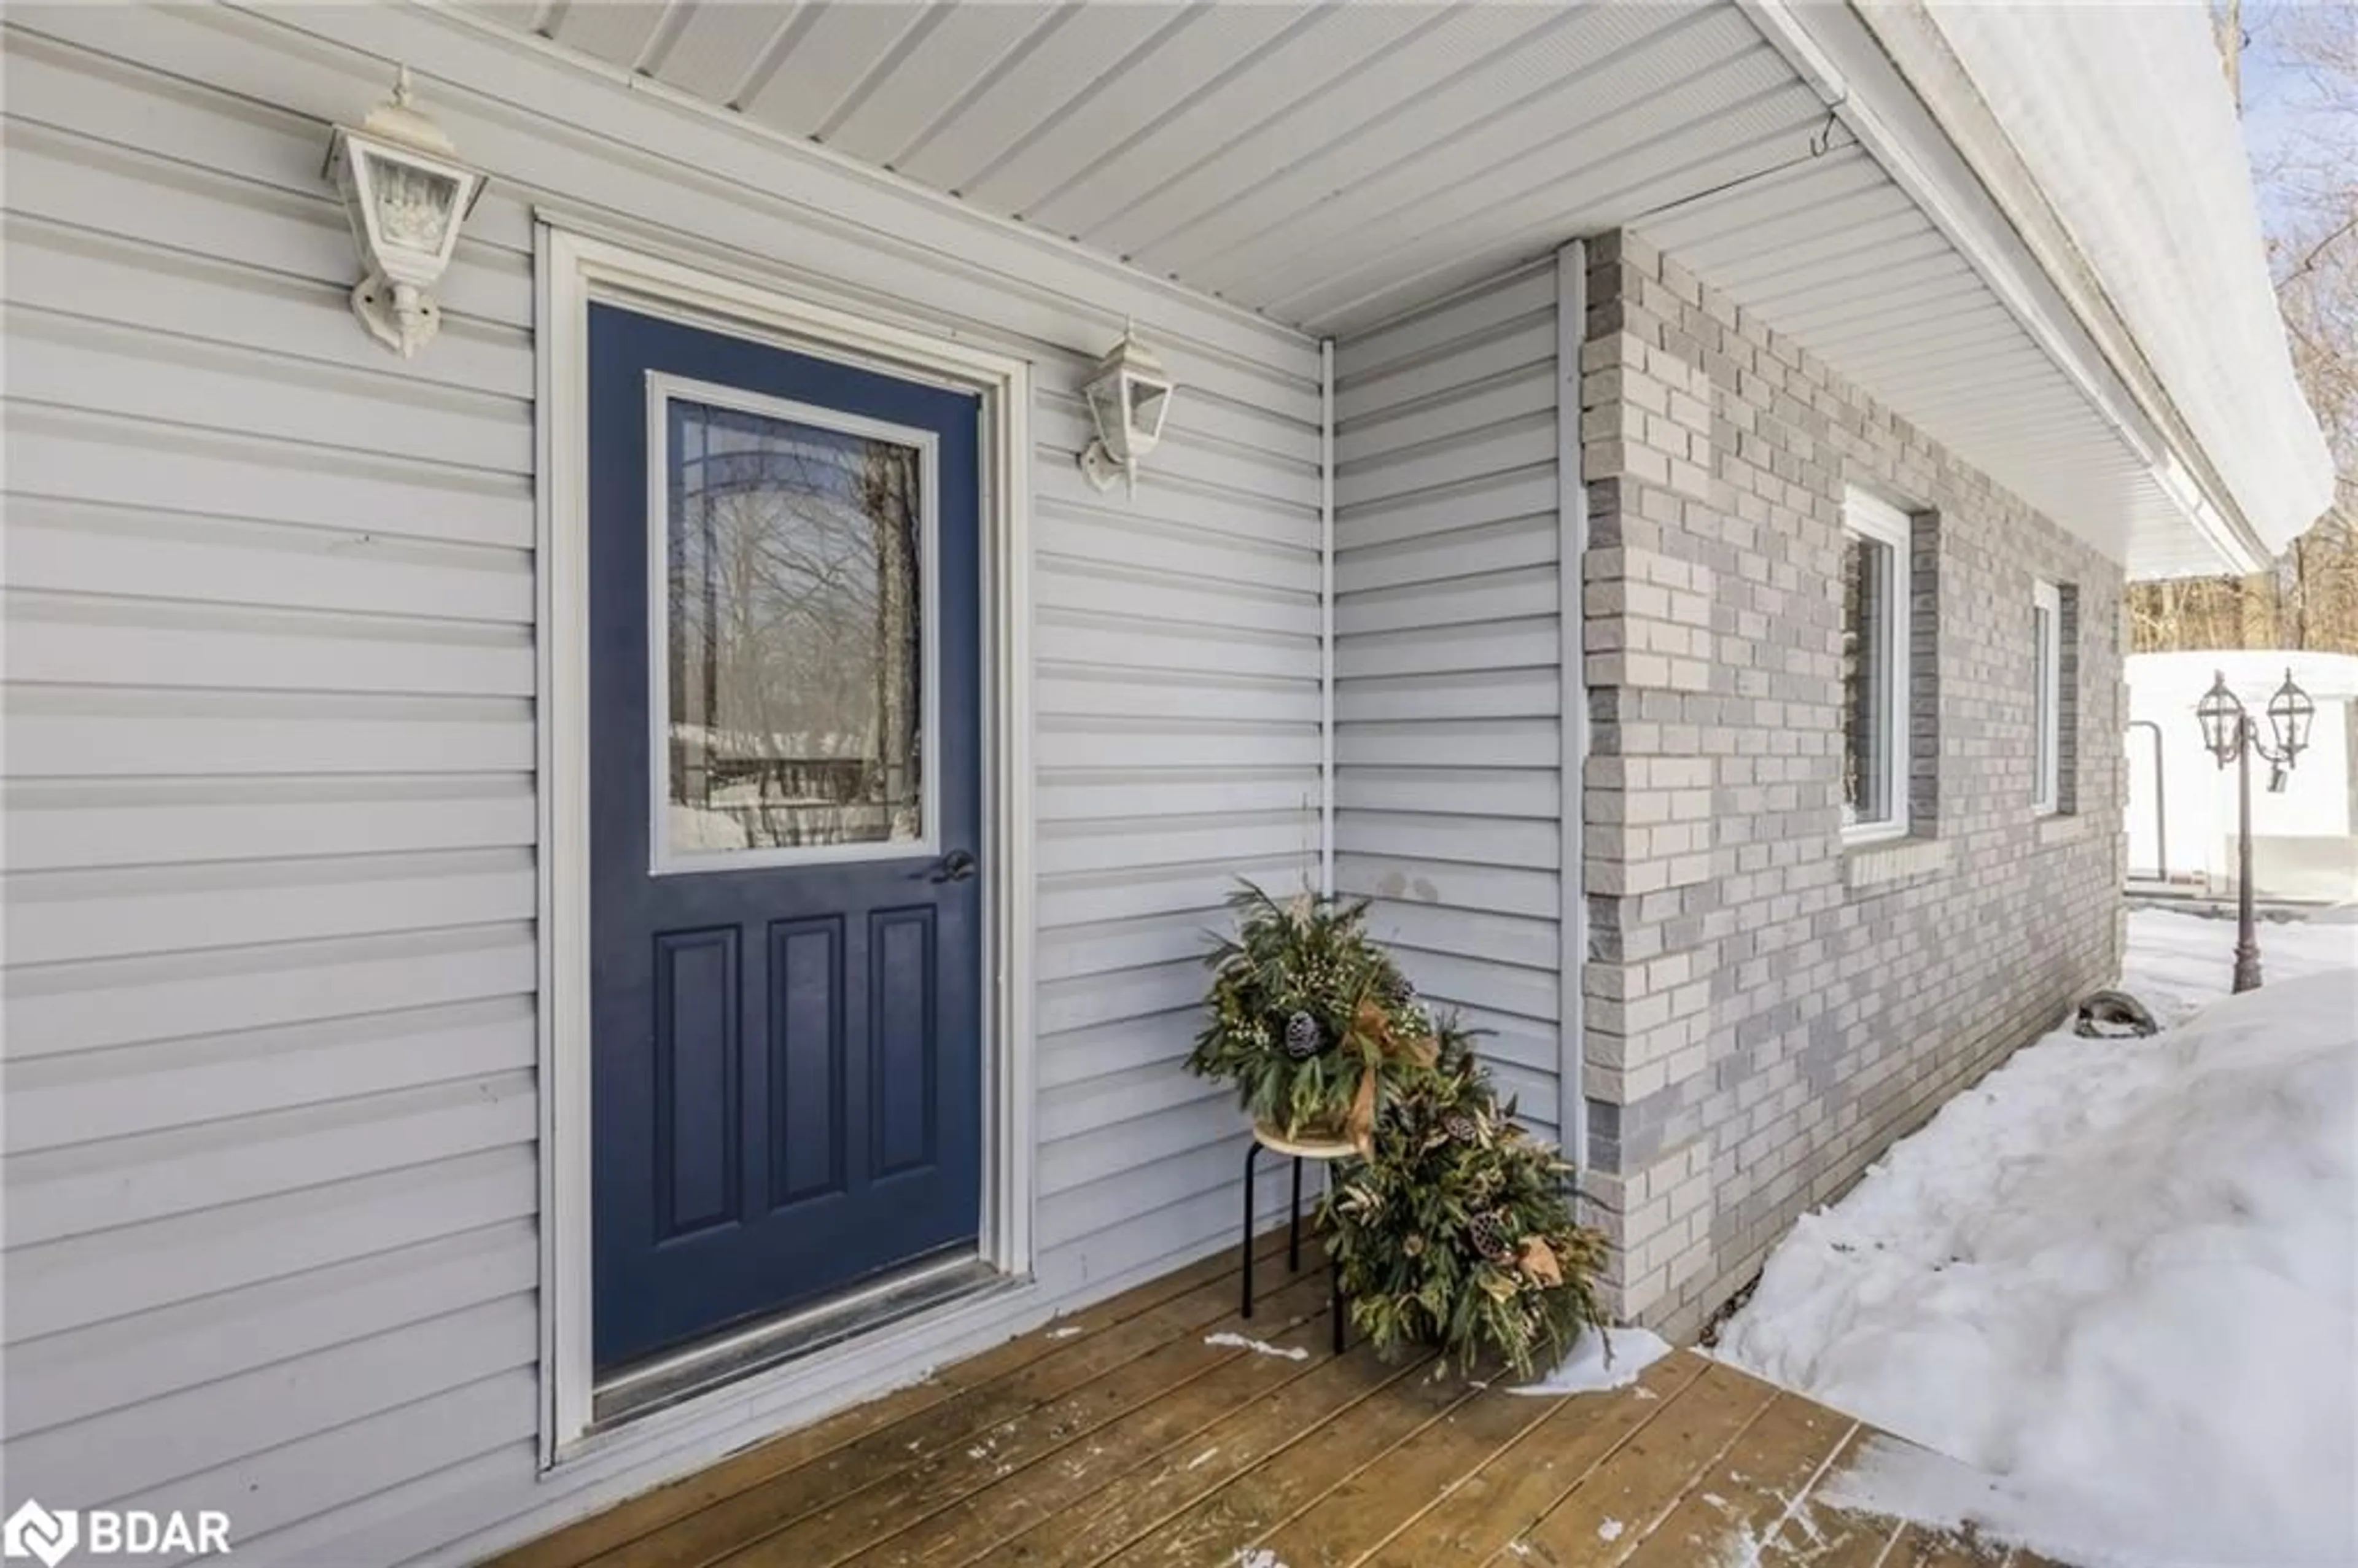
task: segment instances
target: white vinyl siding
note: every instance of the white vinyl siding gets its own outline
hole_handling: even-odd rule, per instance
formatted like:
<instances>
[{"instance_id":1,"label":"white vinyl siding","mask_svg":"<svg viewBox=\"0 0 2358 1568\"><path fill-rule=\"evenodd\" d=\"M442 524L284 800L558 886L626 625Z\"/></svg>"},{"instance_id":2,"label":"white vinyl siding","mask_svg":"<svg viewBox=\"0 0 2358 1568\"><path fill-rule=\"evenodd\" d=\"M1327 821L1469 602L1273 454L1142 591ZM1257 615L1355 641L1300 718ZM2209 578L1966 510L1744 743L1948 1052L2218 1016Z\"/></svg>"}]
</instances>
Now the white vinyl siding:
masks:
<instances>
[{"instance_id":1,"label":"white vinyl siding","mask_svg":"<svg viewBox=\"0 0 2358 1568\"><path fill-rule=\"evenodd\" d=\"M1336 879L1339 891L1373 899L1372 930L1397 947L1409 976L1428 998L1489 1034L1478 1044L1527 1124L1553 1138L1560 1094L1563 814L1556 270L1552 257L1385 328L1336 347Z\"/></svg>"},{"instance_id":2,"label":"white vinyl siding","mask_svg":"<svg viewBox=\"0 0 2358 1568\"><path fill-rule=\"evenodd\" d=\"M241 1560L367 1563L478 1556L779 1428L791 1412L752 1403L731 1426L535 1476L540 1409L535 1089L533 211L542 203L827 304L1001 348L1033 362L1038 1137L1034 1313L1109 1292L1233 1238L1241 1143L1233 1103L1179 1069L1195 1025L1204 933L1238 875L1289 887L1315 861L1320 751L1319 393L1314 343L619 85L421 8L12 7L6 37L8 336L6 1444L12 1488L61 1506L229 1507ZM442 334L406 364L370 341L347 312L354 251L320 168L330 125L384 97L395 58L413 65L421 99L492 179L441 287ZM1183 384L1169 431L1131 500L1092 491L1074 463L1087 429L1076 386L1131 316Z\"/></svg>"}]
</instances>

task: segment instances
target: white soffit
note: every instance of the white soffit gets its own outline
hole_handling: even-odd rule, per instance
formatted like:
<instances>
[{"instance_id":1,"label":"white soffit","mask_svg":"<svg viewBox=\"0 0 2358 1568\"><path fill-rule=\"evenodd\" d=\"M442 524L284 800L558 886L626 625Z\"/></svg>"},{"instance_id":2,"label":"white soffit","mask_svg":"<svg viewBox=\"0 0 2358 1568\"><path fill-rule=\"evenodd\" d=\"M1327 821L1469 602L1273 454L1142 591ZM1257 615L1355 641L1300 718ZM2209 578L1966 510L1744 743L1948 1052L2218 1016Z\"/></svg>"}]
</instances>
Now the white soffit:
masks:
<instances>
[{"instance_id":1,"label":"white soffit","mask_svg":"<svg viewBox=\"0 0 2358 1568\"><path fill-rule=\"evenodd\" d=\"M1775 176L1648 220L1640 231L1778 331L1787 334L2017 494L2143 576L2220 571L2223 565L2152 472L1906 194L1861 149L1849 146Z\"/></svg>"},{"instance_id":2,"label":"white soffit","mask_svg":"<svg viewBox=\"0 0 2358 1568\"><path fill-rule=\"evenodd\" d=\"M1327 4L908 4L874 0L777 5L470 0L465 9L850 157L1315 335L1345 335L1677 199L1748 176L1805 141L1823 105L1733 5Z\"/></svg>"},{"instance_id":3,"label":"white soffit","mask_svg":"<svg viewBox=\"0 0 2358 1568\"><path fill-rule=\"evenodd\" d=\"M1317 336L1349 336L1552 250L1567 239L1628 224L1690 261L1703 276L2140 576L2219 570L2223 563L2152 470L1909 196L1831 123L1824 97L1737 5L1104 4L904 4L892 0L817 0L799 5L467 0L473 14L926 186Z\"/></svg>"}]
</instances>

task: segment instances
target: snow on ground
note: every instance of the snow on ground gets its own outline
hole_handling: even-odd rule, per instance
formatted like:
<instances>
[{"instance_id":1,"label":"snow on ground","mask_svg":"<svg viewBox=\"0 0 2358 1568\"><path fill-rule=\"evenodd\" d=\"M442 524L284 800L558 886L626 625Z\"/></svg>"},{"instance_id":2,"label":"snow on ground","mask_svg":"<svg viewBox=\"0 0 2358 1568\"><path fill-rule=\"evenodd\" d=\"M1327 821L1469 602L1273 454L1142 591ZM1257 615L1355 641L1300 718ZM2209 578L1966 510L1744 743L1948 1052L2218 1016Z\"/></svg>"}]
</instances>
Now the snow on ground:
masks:
<instances>
[{"instance_id":1,"label":"snow on ground","mask_svg":"<svg viewBox=\"0 0 2358 1568\"><path fill-rule=\"evenodd\" d=\"M1611 1329L1609 1336L1595 1331L1583 1331L1562 1364L1541 1380L1508 1389L1509 1393L1535 1395L1566 1395L1618 1389L1634 1382L1644 1370L1670 1353L1671 1346L1650 1331L1636 1326Z\"/></svg>"},{"instance_id":2,"label":"snow on ground","mask_svg":"<svg viewBox=\"0 0 2358 1568\"><path fill-rule=\"evenodd\" d=\"M1303 1347L1281 1347L1261 1340L1232 1332L1220 1332L1206 1336L1203 1342L1208 1346L1241 1348L1260 1356L1296 1361L1306 1360L1311 1353Z\"/></svg>"},{"instance_id":3,"label":"snow on ground","mask_svg":"<svg viewBox=\"0 0 2358 1568\"><path fill-rule=\"evenodd\" d=\"M2121 987L2145 1002L2165 1027L2183 1020L2230 992L2236 927L2233 916L2214 917L2178 910L2139 909L2128 914L2128 946ZM2265 985L2329 969L2358 967L2358 906L2351 906L2295 922L2261 920L2255 925Z\"/></svg>"},{"instance_id":4,"label":"snow on ground","mask_svg":"<svg viewBox=\"0 0 2358 1568\"><path fill-rule=\"evenodd\" d=\"M1885 1512L1945 1524L1966 1519L2082 1568L2358 1563L2358 925L2270 926L2261 934L2269 983L2146 1040L2088 1040L2060 1033L2027 1048L1895 1149L1838 1206L1805 1217L1770 1259L1755 1297L1722 1331L1720 1357L1963 1462L1970 1470L1887 1447L1834 1488ZM2169 1018L2225 991L2233 925L2169 912L2134 914L2127 987Z\"/></svg>"}]
</instances>

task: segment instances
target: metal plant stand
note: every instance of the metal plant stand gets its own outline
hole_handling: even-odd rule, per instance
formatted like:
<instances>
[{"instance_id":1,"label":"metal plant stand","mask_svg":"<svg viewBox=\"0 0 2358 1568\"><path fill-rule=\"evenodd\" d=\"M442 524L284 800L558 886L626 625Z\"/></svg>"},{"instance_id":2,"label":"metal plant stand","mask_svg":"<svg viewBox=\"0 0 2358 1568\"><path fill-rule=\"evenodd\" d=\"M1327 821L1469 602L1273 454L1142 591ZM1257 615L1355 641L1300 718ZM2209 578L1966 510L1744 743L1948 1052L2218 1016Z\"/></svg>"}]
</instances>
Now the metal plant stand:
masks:
<instances>
[{"instance_id":1,"label":"metal plant stand","mask_svg":"<svg viewBox=\"0 0 2358 1568\"><path fill-rule=\"evenodd\" d=\"M1332 1162L1356 1156L1357 1148L1347 1141L1289 1138L1266 1125L1256 1125L1246 1158L1241 1251L1242 1295L1240 1315L1249 1321L1254 1312L1256 1181L1258 1157L1264 1149L1292 1159L1292 1192L1287 1257L1289 1271L1299 1271L1303 1172L1305 1160L1329 1165ZM1338 1265L1329 1260L1332 1349L1339 1357L1347 1346L1347 1326Z\"/></svg>"}]
</instances>

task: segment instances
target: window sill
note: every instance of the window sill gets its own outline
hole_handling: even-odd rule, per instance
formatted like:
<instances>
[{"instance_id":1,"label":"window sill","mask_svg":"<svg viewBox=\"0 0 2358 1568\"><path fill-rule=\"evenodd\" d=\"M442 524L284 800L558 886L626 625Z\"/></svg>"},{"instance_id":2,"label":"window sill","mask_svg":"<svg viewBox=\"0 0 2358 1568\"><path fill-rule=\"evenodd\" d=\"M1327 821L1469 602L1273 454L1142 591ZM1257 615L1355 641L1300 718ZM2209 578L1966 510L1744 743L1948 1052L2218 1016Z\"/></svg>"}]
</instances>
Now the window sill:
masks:
<instances>
[{"instance_id":1,"label":"window sill","mask_svg":"<svg viewBox=\"0 0 2358 1568\"><path fill-rule=\"evenodd\" d=\"M2086 836L2088 820L2077 814L2059 814L2043 815L2037 822L2038 843L2042 848L2078 841Z\"/></svg>"},{"instance_id":2,"label":"window sill","mask_svg":"<svg viewBox=\"0 0 2358 1568\"><path fill-rule=\"evenodd\" d=\"M1851 890L1889 886L1936 875L1946 870L1950 850L1946 840L1925 837L1899 836L1846 845L1842 858L1844 884Z\"/></svg>"}]
</instances>

